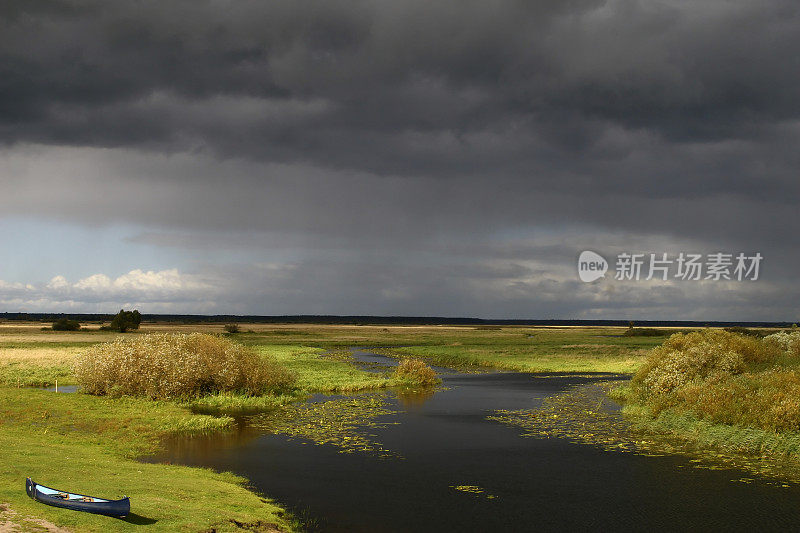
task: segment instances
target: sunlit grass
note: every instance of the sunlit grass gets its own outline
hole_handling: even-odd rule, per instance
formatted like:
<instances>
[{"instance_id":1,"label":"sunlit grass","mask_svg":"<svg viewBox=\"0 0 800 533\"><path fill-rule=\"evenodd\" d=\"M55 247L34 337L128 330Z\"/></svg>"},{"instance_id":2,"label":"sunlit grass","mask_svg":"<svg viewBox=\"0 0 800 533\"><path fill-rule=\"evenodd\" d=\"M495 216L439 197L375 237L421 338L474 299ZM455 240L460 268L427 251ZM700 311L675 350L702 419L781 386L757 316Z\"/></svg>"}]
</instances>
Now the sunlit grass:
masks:
<instances>
[{"instance_id":1,"label":"sunlit grass","mask_svg":"<svg viewBox=\"0 0 800 533\"><path fill-rule=\"evenodd\" d=\"M71 367L80 348L56 348L39 346L34 348L6 348L0 349L0 384L5 385L23 387L43 387L52 386L57 382L63 385L74 384Z\"/></svg>"},{"instance_id":2,"label":"sunlit grass","mask_svg":"<svg viewBox=\"0 0 800 533\"><path fill-rule=\"evenodd\" d=\"M194 412L217 414L246 414L262 412L277 409L285 405L305 399L307 395L301 392L291 394L252 396L229 393L220 393L203 396L189 401L185 404Z\"/></svg>"},{"instance_id":3,"label":"sunlit grass","mask_svg":"<svg viewBox=\"0 0 800 533\"><path fill-rule=\"evenodd\" d=\"M270 345L259 347L260 352L268 355L297 376L296 387L300 390L310 392L348 392L369 389L383 388L394 384L391 380L380 374L366 372L337 357L323 357L324 350L319 348L300 347L288 345Z\"/></svg>"},{"instance_id":4,"label":"sunlit grass","mask_svg":"<svg viewBox=\"0 0 800 533\"><path fill-rule=\"evenodd\" d=\"M148 531L236 530L231 519L246 523L264 522L289 527L278 506L244 489L244 479L227 473L215 473L210 470L169 465L140 463L134 458L155 451L165 435L202 433L224 430L232 426L233 419L193 414L171 402L157 402L129 397L116 399L79 394L63 394L38 390L0 387L0 447L3 451L0 467L0 502L8 503L21 517L36 516L76 531L135 531L143 527L134 521L129 522L49 507L33 502L23 490L25 477L29 476L42 483L83 493L116 498L126 494L131 498L133 519L146 519Z\"/></svg>"},{"instance_id":5,"label":"sunlit grass","mask_svg":"<svg viewBox=\"0 0 800 533\"><path fill-rule=\"evenodd\" d=\"M194 416L189 410L206 413L247 413L262 411L287 415L285 433L335 445L347 443L360 432L367 438L366 447L377 445L368 438L368 429L386 409L385 405L358 406L341 404L338 412L300 413L295 401L315 392L343 392L384 388L403 383L391 374L370 373L355 367L346 351L327 356L326 350L352 346L393 346L394 355L420 357L428 364L457 367L493 367L521 371L634 372L645 362L649 349L664 341L663 337L624 337L625 328L590 327L586 328L431 326L342 326L243 324L233 339L297 375L291 390L276 394L247 394L220 392L169 401L152 401L141 398L94 397L84 394L58 394L14 388L20 385L50 385L57 378L60 385L74 382L69 365L88 347L119 338L142 339L148 332L223 333L223 324L178 325L168 324L144 324L139 332L123 335L89 330L77 332L45 332L39 324L24 328L0 327L0 382L8 385L0 390L0 445L5 450L0 465L0 502L11 502L19 512L44 517L77 530L98 530L108 522L94 516L79 517L31 503L20 488L26 474L58 486L103 496L110 485L105 477L86 473L115 472L114 484L134 498L136 512L159 521L146 529L163 531L231 528L230 517L251 524L259 520L281 523L278 507L264 503L241 487L242 480L234 476L165 465L141 465L132 458L157 448L161 438L169 434L223 431L233 422L228 416ZM650 422L662 424L661 433L693 430L710 438L713 432L701 429L708 421L693 419L701 426L691 425L688 414L664 414ZM751 448L791 454L795 448L791 440L770 442L766 431L760 444ZM174 475L181 478L173 494L156 494L155 485L166 486ZM758 442L753 432L739 432L749 443ZM790 356L779 358L782 368L791 370ZM734 442L724 431L716 430L719 441ZM39 446L43 441L53 444L48 454ZM118 529L133 528L132 524L113 522ZM724 446L724 442L708 440L708 446ZM366 443L353 439L355 447ZM468 479L451 482L469 483Z\"/></svg>"}]
</instances>

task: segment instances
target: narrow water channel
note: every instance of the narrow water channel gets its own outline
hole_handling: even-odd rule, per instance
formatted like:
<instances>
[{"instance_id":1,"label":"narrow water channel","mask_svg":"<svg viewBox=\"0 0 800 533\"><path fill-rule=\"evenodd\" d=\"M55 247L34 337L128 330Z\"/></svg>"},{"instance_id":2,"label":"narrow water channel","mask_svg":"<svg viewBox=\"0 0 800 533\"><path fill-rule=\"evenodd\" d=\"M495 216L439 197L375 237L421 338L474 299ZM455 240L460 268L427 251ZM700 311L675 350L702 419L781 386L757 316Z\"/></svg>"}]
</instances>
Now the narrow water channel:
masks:
<instances>
[{"instance_id":1,"label":"narrow water channel","mask_svg":"<svg viewBox=\"0 0 800 533\"><path fill-rule=\"evenodd\" d=\"M379 418L388 424L366 429L371 438L396 455L388 457L368 452L343 453L334 444L316 445L307 439L271 434L243 427L236 435L174 440L159 460L236 472L248 478L255 487L298 513L311 518L319 532L574 531L732 530L757 529L761 531L800 530L800 489L759 481L740 483L743 471L692 469L688 459L680 457L649 457L613 452L556 438L521 437L519 429L486 419L493 411L537 408L545 398L575 384L607 379L609 375L535 375L515 373L466 374L442 369L443 388L433 394L401 394L385 391L385 403L392 413ZM354 351L357 360L378 364L393 364L393 360L362 350Z\"/></svg>"}]
</instances>

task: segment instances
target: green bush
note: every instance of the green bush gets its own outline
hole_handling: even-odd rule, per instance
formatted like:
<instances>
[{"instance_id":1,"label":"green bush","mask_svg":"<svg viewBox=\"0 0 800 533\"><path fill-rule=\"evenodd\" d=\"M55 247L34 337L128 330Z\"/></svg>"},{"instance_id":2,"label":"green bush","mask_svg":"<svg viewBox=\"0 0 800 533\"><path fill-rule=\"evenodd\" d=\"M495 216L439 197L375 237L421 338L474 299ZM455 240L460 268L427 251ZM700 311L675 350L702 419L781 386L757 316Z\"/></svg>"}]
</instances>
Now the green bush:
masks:
<instances>
[{"instance_id":1,"label":"green bush","mask_svg":"<svg viewBox=\"0 0 800 533\"><path fill-rule=\"evenodd\" d=\"M437 377L435 371L421 360L414 358L402 358L395 370L395 377L423 385L429 385L438 383L440 381Z\"/></svg>"},{"instance_id":2,"label":"green bush","mask_svg":"<svg viewBox=\"0 0 800 533\"><path fill-rule=\"evenodd\" d=\"M74 320L70 320L66 318L61 318L52 323L52 329L56 331L75 331L79 330L81 326L79 322Z\"/></svg>"},{"instance_id":3,"label":"green bush","mask_svg":"<svg viewBox=\"0 0 800 533\"><path fill-rule=\"evenodd\" d=\"M101 327L102 330L119 331L120 333L124 333L130 330L138 330L141 322L141 316L138 310L128 311L121 310L112 320L111 325Z\"/></svg>"},{"instance_id":4,"label":"green bush","mask_svg":"<svg viewBox=\"0 0 800 533\"><path fill-rule=\"evenodd\" d=\"M294 385L294 376L285 368L248 348L221 337L198 333L186 334L149 334L138 338L117 340L91 347L77 360L73 371L83 391L97 395L123 395L144 396L152 399L173 398L192 398L207 394L226 392L255 395L286 390Z\"/></svg>"},{"instance_id":5,"label":"green bush","mask_svg":"<svg viewBox=\"0 0 800 533\"><path fill-rule=\"evenodd\" d=\"M660 346L652 350L648 358L632 380L633 386L648 394L664 394L669 393L691 381L706 378L713 374L737 374L743 372L748 365L776 360L782 352L772 344L763 342L759 339L717 330L704 330L686 334L678 333L673 335Z\"/></svg>"},{"instance_id":6,"label":"green bush","mask_svg":"<svg viewBox=\"0 0 800 533\"><path fill-rule=\"evenodd\" d=\"M224 328L226 332L232 334L239 333L240 331L240 326L237 324L225 324Z\"/></svg>"}]
</instances>

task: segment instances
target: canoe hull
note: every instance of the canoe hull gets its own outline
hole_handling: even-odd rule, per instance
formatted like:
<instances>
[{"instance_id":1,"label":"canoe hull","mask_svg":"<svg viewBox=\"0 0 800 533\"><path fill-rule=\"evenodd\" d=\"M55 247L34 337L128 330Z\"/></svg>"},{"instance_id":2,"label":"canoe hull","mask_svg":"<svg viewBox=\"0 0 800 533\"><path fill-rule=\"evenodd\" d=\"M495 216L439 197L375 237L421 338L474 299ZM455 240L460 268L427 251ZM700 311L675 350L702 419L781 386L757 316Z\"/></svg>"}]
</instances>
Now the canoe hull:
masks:
<instances>
[{"instance_id":1,"label":"canoe hull","mask_svg":"<svg viewBox=\"0 0 800 533\"><path fill-rule=\"evenodd\" d=\"M118 500L108 500L70 493L61 492L38 484L27 478L26 483L26 493L33 499L38 502L56 507L91 513L120 518L127 516L130 512L130 503L128 497ZM67 497L59 497L59 494ZM86 499L92 501L84 501Z\"/></svg>"}]
</instances>

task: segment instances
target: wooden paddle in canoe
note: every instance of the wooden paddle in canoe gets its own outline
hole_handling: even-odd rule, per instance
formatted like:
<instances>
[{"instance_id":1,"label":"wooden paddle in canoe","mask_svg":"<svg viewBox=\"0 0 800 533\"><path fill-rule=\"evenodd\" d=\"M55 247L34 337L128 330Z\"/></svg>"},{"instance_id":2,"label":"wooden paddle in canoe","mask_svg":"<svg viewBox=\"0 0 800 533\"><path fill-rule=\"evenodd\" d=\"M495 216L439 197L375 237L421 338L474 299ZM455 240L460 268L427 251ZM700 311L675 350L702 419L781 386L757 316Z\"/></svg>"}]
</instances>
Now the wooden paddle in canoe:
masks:
<instances>
[{"instance_id":1,"label":"wooden paddle in canoe","mask_svg":"<svg viewBox=\"0 0 800 533\"><path fill-rule=\"evenodd\" d=\"M130 504L128 496L118 500L109 500L61 491L38 484L27 477L26 482L26 490L29 496L36 501L52 506L121 518L127 516L130 511Z\"/></svg>"}]
</instances>

